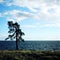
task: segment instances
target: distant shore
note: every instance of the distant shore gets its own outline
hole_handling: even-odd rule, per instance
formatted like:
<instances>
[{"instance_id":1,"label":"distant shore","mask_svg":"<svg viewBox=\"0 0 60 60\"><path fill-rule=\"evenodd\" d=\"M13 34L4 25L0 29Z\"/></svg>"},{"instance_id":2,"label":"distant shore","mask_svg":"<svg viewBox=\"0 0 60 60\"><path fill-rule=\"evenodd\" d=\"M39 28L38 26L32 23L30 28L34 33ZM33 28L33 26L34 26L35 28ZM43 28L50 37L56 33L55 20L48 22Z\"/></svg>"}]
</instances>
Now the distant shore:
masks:
<instances>
[{"instance_id":1,"label":"distant shore","mask_svg":"<svg viewBox=\"0 0 60 60\"><path fill-rule=\"evenodd\" d=\"M0 50L0 60L60 60L60 51L52 51L54 50L50 51L48 51L44 50L46 51L42 50L37 50L39 51L35 50Z\"/></svg>"}]
</instances>

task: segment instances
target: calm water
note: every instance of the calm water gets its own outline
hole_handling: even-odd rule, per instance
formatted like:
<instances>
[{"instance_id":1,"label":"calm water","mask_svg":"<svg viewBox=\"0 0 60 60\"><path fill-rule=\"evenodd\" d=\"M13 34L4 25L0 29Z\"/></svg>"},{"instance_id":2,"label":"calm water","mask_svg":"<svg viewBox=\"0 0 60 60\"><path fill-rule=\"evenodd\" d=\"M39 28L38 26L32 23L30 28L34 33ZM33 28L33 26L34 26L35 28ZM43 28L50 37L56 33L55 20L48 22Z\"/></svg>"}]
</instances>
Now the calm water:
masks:
<instances>
[{"instance_id":1,"label":"calm water","mask_svg":"<svg viewBox=\"0 0 60 60\"><path fill-rule=\"evenodd\" d=\"M32 50L60 50L60 41L26 41L24 42L20 42L19 45L19 49ZM14 50L15 48L15 41L0 41L0 50L6 50L6 49L10 50Z\"/></svg>"}]
</instances>

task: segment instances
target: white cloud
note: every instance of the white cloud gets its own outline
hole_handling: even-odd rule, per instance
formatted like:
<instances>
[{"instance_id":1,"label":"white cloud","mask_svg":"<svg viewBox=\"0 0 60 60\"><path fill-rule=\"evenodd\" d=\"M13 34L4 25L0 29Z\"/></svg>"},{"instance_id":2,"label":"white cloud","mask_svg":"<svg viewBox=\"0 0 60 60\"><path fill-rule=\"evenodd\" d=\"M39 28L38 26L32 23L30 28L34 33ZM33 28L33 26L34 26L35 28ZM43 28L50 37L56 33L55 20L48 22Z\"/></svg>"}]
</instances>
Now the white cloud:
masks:
<instances>
[{"instance_id":1,"label":"white cloud","mask_svg":"<svg viewBox=\"0 0 60 60\"><path fill-rule=\"evenodd\" d=\"M12 5L14 5L22 7L26 7L32 11L34 11L34 12L38 11L38 9L42 9L41 10L42 12L47 14L48 13L48 9L53 8L54 10L58 9L60 12L59 8L60 10L59 6L60 8L60 5L56 4L60 2L57 0L52 0L54 1L50 0L13 0L12 4L10 1L11 6ZM34 8L39 8L37 9Z\"/></svg>"},{"instance_id":2,"label":"white cloud","mask_svg":"<svg viewBox=\"0 0 60 60\"><path fill-rule=\"evenodd\" d=\"M0 40L4 40L8 35L7 33L6 35L0 34Z\"/></svg>"},{"instance_id":3,"label":"white cloud","mask_svg":"<svg viewBox=\"0 0 60 60\"><path fill-rule=\"evenodd\" d=\"M21 27L26 28L36 28L38 26L34 25L24 25Z\"/></svg>"},{"instance_id":4,"label":"white cloud","mask_svg":"<svg viewBox=\"0 0 60 60\"><path fill-rule=\"evenodd\" d=\"M33 18L37 20L41 20L41 18L47 20L48 20L52 19L53 21L53 18L57 17L55 18L58 18L54 20L56 20L59 18L60 20L60 5L58 4L60 1L58 0L14 0L11 2L7 1L9 2L4 2L8 5L7 6L15 5L16 6L27 8L32 12L36 12L34 13L29 13L29 11L26 12L18 10L14 10L7 12L3 13L6 15L10 14L11 17L8 19L12 19L20 21L27 18Z\"/></svg>"},{"instance_id":5,"label":"white cloud","mask_svg":"<svg viewBox=\"0 0 60 60\"><path fill-rule=\"evenodd\" d=\"M54 16L57 16L58 17L59 16L60 17L60 5L56 4L60 2L58 0L53 0L53 1L52 0L26 0L24 1L24 0L14 0L14 2L12 3L12 5L16 5L21 7L26 7L31 10L32 12L38 12L35 15L37 15L35 16L37 19L40 19L42 16L43 18L48 19L51 18L53 16L54 17ZM53 9L53 11L51 12L49 10ZM35 8L37 8L36 10ZM37 17L36 16L37 16Z\"/></svg>"},{"instance_id":6,"label":"white cloud","mask_svg":"<svg viewBox=\"0 0 60 60\"><path fill-rule=\"evenodd\" d=\"M50 24L45 24L41 26L43 27L56 27L60 28L60 23L52 23Z\"/></svg>"},{"instance_id":7,"label":"white cloud","mask_svg":"<svg viewBox=\"0 0 60 60\"><path fill-rule=\"evenodd\" d=\"M23 25L20 27L27 28L36 28L47 27L47 28L50 27L48 28L56 27L60 28L60 23L51 23L47 24L49 23L45 24L42 24L38 23L37 25L37 23L33 25Z\"/></svg>"},{"instance_id":8,"label":"white cloud","mask_svg":"<svg viewBox=\"0 0 60 60\"><path fill-rule=\"evenodd\" d=\"M0 3L5 2L2 0L0 0Z\"/></svg>"},{"instance_id":9,"label":"white cloud","mask_svg":"<svg viewBox=\"0 0 60 60\"><path fill-rule=\"evenodd\" d=\"M23 20L27 18L31 18L36 19L38 17L35 17L35 15L31 13L27 12L25 12L17 10L10 10L12 11L8 11L2 14L2 15L7 17L7 20L18 21L16 22Z\"/></svg>"},{"instance_id":10,"label":"white cloud","mask_svg":"<svg viewBox=\"0 0 60 60\"><path fill-rule=\"evenodd\" d=\"M36 1L32 0L24 0L26 1L22 0L13 0L15 1L11 4L16 5L22 7L26 7L31 10L31 11L36 12L36 9L33 8L36 8L40 5L36 4L39 2L35 0Z\"/></svg>"},{"instance_id":11,"label":"white cloud","mask_svg":"<svg viewBox=\"0 0 60 60\"><path fill-rule=\"evenodd\" d=\"M0 17L2 17L2 14L0 12Z\"/></svg>"},{"instance_id":12,"label":"white cloud","mask_svg":"<svg viewBox=\"0 0 60 60\"><path fill-rule=\"evenodd\" d=\"M54 27L54 28L58 27L56 28L60 28L60 23L56 23L58 22L54 23L51 23L47 24L49 23L43 24L37 23L33 25L23 25L20 27L27 28L37 28L45 27L49 28L47 27L51 28Z\"/></svg>"}]
</instances>

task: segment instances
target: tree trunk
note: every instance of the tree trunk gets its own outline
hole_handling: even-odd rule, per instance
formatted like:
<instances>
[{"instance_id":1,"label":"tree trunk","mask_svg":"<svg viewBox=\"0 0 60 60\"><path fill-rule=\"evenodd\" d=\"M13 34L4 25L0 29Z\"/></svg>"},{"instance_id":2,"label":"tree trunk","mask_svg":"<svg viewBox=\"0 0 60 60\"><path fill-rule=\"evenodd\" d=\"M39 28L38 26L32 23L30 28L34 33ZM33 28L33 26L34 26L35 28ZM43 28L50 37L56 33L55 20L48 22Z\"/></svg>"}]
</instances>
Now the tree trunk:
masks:
<instances>
[{"instance_id":1,"label":"tree trunk","mask_svg":"<svg viewBox=\"0 0 60 60\"><path fill-rule=\"evenodd\" d=\"M18 41L16 39L16 50L18 50Z\"/></svg>"},{"instance_id":2,"label":"tree trunk","mask_svg":"<svg viewBox=\"0 0 60 60\"><path fill-rule=\"evenodd\" d=\"M20 49L18 47L18 37L17 39L18 35L17 30L16 31L16 50Z\"/></svg>"}]
</instances>

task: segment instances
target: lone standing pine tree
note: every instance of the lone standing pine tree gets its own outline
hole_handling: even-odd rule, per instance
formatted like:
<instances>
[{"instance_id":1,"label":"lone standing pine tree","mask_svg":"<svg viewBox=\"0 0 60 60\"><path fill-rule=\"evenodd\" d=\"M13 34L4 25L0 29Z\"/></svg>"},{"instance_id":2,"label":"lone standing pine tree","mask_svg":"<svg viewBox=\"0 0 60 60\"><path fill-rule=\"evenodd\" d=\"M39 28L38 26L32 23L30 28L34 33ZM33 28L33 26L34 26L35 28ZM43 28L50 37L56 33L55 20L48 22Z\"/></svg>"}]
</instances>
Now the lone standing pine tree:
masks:
<instances>
[{"instance_id":1,"label":"lone standing pine tree","mask_svg":"<svg viewBox=\"0 0 60 60\"><path fill-rule=\"evenodd\" d=\"M20 49L18 47L18 43L20 40L24 42L24 38L23 40L22 35L25 35L24 32L21 31L20 26L17 22L15 23L12 22L14 21L8 21L8 25L9 31L8 30L9 35L8 36L5 40L10 39L11 40L16 39L16 50Z\"/></svg>"}]
</instances>

